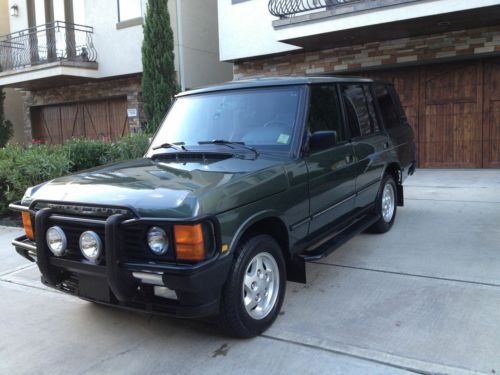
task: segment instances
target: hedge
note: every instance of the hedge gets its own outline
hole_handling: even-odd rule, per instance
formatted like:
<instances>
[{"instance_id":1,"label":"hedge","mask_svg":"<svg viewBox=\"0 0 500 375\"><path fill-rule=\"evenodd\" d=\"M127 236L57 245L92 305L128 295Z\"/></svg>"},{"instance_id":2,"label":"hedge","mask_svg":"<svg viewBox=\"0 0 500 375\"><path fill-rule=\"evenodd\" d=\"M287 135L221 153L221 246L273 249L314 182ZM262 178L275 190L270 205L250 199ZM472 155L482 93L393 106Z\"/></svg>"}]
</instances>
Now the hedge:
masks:
<instances>
[{"instance_id":1,"label":"hedge","mask_svg":"<svg viewBox=\"0 0 500 375\"><path fill-rule=\"evenodd\" d=\"M147 150L149 137L146 133L125 137L115 142L85 139L72 139L61 145L49 146L43 144L26 146L14 145L8 145L4 148L0 148L0 215L8 214L8 204L21 198L28 187L37 185L45 181L79 171L108 163L142 157Z\"/></svg>"}]
</instances>

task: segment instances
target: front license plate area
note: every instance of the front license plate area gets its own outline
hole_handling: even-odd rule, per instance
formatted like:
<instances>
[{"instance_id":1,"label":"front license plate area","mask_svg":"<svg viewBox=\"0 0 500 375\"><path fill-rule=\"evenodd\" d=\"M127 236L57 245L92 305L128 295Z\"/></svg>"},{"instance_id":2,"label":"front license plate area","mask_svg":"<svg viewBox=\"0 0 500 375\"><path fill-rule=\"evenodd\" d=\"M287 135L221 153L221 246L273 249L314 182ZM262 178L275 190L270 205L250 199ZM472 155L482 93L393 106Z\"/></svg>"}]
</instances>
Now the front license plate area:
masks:
<instances>
[{"instance_id":1,"label":"front license plate area","mask_svg":"<svg viewBox=\"0 0 500 375\"><path fill-rule=\"evenodd\" d=\"M79 280L79 295L82 297L100 301L105 302L110 302L110 289L106 279L101 277L93 277L85 275L80 275Z\"/></svg>"}]
</instances>

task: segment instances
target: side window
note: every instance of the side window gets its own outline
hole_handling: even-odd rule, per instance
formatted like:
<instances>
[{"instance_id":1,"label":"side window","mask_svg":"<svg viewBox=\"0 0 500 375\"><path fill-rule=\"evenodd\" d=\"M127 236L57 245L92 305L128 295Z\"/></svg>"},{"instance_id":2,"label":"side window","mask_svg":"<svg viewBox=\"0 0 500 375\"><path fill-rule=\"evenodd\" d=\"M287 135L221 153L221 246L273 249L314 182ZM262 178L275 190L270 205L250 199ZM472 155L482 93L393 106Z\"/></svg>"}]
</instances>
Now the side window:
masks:
<instances>
[{"instance_id":1,"label":"side window","mask_svg":"<svg viewBox=\"0 0 500 375\"><path fill-rule=\"evenodd\" d=\"M385 125L386 129L391 129L396 127L400 125L400 120L396 104L393 99L388 89L385 85L377 84L374 87L374 92L379 106L382 119Z\"/></svg>"},{"instance_id":2,"label":"side window","mask_svg":"<svg viewBox=\"0 0 500 375\"><path fill-rule=\"evenodd\" d=\"M372 126L366 98L364 92L363 85L353 84L351 85L341 85L342 97L346 110L352 137L368 135L372 133Z\"/></svg>"},{"instance_id":3,"label":"side window","mask_svg":"<svg viewBox=\"0 0 500 375\"><path fill-rule=\"evenodd\" d=\"M311 86L309 115L308 120L307 127L310 133L318 131L333 130L337 132L337 140L340 142L346 140L346 134L342 119L336 87L335 85L331 84L329 85L315 85Z\"/></svg>"},{"instance_id":4,"label":"side window","mask_svg":"<svg viewBox=\"0 0 500 375\"><path fill-rule=\"evenodd\" d=\"M371 124L371 129L372 133L380 132L380 128L377 116L375 109L374 100L372 94L368 85L364 85L364 90L366 98L369 115Z\"/></svg>"}]
</instances>

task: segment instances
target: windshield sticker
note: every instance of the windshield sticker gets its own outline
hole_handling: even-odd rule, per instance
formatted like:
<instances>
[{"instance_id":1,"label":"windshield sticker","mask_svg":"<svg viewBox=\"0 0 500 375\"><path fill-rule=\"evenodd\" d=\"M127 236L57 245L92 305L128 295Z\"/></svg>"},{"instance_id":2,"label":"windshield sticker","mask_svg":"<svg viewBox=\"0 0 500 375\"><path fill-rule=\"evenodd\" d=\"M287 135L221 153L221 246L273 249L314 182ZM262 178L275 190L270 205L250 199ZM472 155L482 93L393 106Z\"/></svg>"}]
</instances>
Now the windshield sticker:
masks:
<instances>
[{"instance_id":1,"label":"windshield sticker","mask_svg":"<svg viewBox=\"0 0 500 375\"><path fill-rule=\"evenodd\" d=\"M283 144L288 144L288 143L290 136L287 134L285 134L281 133L278 138L277 141L278 143Z\"/></svg>"}]
</instances>

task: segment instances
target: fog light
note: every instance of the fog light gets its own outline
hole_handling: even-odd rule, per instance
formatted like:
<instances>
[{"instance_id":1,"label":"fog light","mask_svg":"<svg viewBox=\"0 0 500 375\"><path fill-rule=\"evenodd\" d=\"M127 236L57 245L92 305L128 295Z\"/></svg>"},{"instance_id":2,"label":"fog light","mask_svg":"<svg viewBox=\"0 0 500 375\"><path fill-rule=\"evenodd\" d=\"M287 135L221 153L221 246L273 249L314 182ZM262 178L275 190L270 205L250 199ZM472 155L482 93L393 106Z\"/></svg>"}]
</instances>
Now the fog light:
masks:
<instances>
[{"instance_id":1,"label":"fog light","mask_svg":"<svg viewBox=\"0 0 500 375\"><path fill-rule=\"evenodd\" d=\"M66 236L64 232L61 228L57 226L53 226L48 229L46 233L46 241L49 248L52 253L56 256L61 256L65 253L67 246L67 240Z\"/></svg>"},{"instance_id":2,"label":"fog light","mask_svg":"<svg viewBox=\"0 0 500 375\"><path fill-rule=\"evenodd\" d=\"M102 249L102 242L98 234L92 231L87 231L82 233L80 237L79 242L80 249L85 258L94 263L98 261L101 255Z\"/></svg>"},{"instance_id":3,"label":"fog light","mask_svg":"<svg viewBox=\"0 0 500 375\"><path fill-rule=\"evenodd\" d=\"M162 255L166 253L168 249L169 242L165 231L159 227L154 227L150 228L147 235L147 239L149 247L152 252L157 255Z\"/></svg>"}]
</instances>

